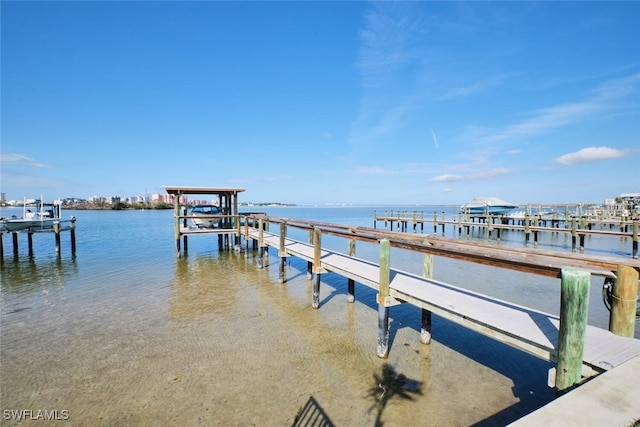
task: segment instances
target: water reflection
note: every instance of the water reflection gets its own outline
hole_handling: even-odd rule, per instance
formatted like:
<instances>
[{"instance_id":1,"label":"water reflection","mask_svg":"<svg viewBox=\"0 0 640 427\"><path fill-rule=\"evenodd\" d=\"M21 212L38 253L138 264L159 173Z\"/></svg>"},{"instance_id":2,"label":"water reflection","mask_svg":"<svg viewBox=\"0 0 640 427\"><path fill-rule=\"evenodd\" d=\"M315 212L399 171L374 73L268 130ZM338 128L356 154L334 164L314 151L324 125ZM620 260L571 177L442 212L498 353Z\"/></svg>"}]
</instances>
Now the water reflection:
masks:
<instances>
[{"instance_id":1,"label":"water reflection","mask_svg":"<svg viewBox=\"0 0 640 427\"><path fill-rule=\"evenodd\" d=\"M231 252L220 252L215 254L192 257L180 257L176 259L175 272L175 282L171 285L172 293L169 300L171 318L175 319L192 317L214 313L218 314L230 314L235 310L239 299L238 288L240 284L241 276L238 271L237 255Z\"/></svg>"},{"instance_id":2,"label":"water reflection","mask_svg":"<svg viewBox=\"0 0 640 427\"><path fill-rule=\"evenodd\" d=\"M78 268L75 256L73 257L64 259L58 256L44 259L38 259L34 256L22 257L15 256L12 260L3 262L0 266L1 275L0 282L0 287L3 295L25 296L38 291L64 288L65 282L69 277L78 274Z\"/></svg>"}]
</instances>

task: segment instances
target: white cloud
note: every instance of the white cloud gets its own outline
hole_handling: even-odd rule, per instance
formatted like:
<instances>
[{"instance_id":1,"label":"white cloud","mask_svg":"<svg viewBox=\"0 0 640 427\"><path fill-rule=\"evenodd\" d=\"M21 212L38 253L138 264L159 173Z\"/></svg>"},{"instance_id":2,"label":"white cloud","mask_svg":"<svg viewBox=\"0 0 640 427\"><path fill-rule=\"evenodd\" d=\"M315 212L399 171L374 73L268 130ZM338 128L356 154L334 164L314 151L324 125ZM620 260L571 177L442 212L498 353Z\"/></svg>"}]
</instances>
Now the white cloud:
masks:
<instances>
[{"instance_id":1,"label":"white cloud","mask_svg":"<svg viewBox=\"0 0 640 427\"><path fill-rule=\"evenodd\" d=\"M49 167L51 166L39 162L27 156L19 154L13 153L0 153L0 164L7 166L7 165L30 166L28 167L43 168Z\"/></svg>"},{"instance_id":2,"label":"white cloud","mask_svg":"<svg viewBox=\"0 0 640 427\"><path fill-rule=\"evenodd\" d=\"M380 167L372 166L374 167L368 166L357 166L355 169L356 174L365 175L391 175L396 173L391 170L385 169Z\"/></svg>"},{"instance_id":3,"label":"white cloud","mask_svg":"<svg viewBox=\"0 0 640 427\"><path fill-rule=\"evenodd\" d=\"M430 180L430 181L435 182L450 182L463 181L464 177L460 175L454 174L444 174L435 177Z\"/></svg>"},{"instance_id":4,"label":"white cloud","mask_svg":"<svg viewBox=\"0 0 640 427\"><path fill-rule=\"evenodd\" d=\"M625 156L630 152L603 146L601 147L590 147L584 148L576 152L566 154L554 159L554 162L564 165L573 165L575 164L592 162L602 160L618 158Z\"/></svg>"},{"instance_id":5,"label":"white cloud","mask_svg":"<svg viewBox=\"0 0 640 427\"><path fill-rule=\"evenodd\" d=\"M497 168L485 171L467 175L447 174L440 175L433 178L429 181L436 182L456 182L463 181L482 180L489 179L501 176L510 173L510 170L506 168Z\"/></svg>"}]
</instances>

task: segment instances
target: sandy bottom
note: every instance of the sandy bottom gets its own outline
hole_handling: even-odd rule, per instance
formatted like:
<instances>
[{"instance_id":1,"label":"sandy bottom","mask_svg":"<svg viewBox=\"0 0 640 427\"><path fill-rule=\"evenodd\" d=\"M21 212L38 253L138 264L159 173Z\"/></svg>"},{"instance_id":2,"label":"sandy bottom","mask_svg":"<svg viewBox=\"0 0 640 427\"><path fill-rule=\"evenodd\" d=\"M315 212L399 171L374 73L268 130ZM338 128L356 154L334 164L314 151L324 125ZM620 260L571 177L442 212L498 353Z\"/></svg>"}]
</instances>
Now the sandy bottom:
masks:
<instances>
[{"instance_id":1,"label":"sandy bottom","mask_svg":"<svg viewBox=\"0 0 640 427\"><path fill-rule=\"evenodd\" d=\"M311 309L311 283L306 276L306 262L289 260L286 284L278 284L278 259L272 255L266 268L259 269L253 252L249 257L232 252L205 256L191 256L177 261L172 275L163 281L129 283L122 276L64 292L50 292L35 303L33 296L4 308L1 320L1 393L2 425L45 425L40 419L18 423L7 411L31 410L34 418L40 409L68 415L67 421L56 421L54 425L103 426L138 425L190 425L280 426L293 425L296 416L311 400L336 426L440 426L505 425L553 399L553 391L545 386L549 364L433 316L433 342L427 346L419 343L420 311L412 306L391 307L391 342L388 360L376 357L377 315L374 291L356 283L356 303L347 303L345 279L333 274L322 275L321 309Z\"/></svg>"}]
</instances>

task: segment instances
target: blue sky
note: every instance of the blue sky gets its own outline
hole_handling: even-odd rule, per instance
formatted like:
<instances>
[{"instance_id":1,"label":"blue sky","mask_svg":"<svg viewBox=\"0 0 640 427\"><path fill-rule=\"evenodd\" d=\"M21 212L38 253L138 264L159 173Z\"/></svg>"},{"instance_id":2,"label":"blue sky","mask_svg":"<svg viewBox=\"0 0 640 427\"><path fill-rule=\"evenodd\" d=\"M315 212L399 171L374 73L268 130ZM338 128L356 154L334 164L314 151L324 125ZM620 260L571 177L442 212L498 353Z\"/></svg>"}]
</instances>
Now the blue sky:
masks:
<instances>
[{"instance_id":1,"label":"blue sky","mask_svg":"<svg viewBox=\"0 0 640 427\"><path fill-rule=\"evenodd\" d=\"M1 189L8 199L107 196L124 197L164 192L163 187L180 185L245 188L240 201L260 202L382 204L461 204L476 196L496 196L514 203L598 203L626 192L640 192L640 2L98 2L1 2Z\"/></svg>"}]
</instances>

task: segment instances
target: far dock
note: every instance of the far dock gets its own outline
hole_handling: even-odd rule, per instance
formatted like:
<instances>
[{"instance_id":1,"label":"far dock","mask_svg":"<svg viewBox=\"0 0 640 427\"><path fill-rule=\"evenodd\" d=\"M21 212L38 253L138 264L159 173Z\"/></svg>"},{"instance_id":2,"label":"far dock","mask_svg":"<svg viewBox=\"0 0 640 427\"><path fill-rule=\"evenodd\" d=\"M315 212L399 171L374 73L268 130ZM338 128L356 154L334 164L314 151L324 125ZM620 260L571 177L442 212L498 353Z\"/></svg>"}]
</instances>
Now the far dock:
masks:
<instances>
[{"instance_id":1,"label":"far dock","mask_svg":"<svg viewBox=\"0 0 640 427\"><path fill-rule=\"evenodd\" d=\"M458 214L452 219L447 219L444 213L425 214L424 212L393 211L385 212L380 215L374 210L373 219L373 225L376 229L378 223L382 222L385 228L406 232L425 232L425 224L432 224L434 235L440 227L441 235L445 235L445 225L456 227L458 236L469 236L471 229L475 227L486 230L487 239L500 240L502 232L510 230L523 232L525 245L531 243L537 247L539 234L544 233L563 233L570 234L572 239L572 251L585 252L585 236L595 235L624 238L628 238L631 246L631 254L634 259L638 259L638 250L640 218L632 217L606 218L599 218L551 215L547 216L524 214L520 217L504 215L478 215Z\"/></svg>"}]
</instances>

